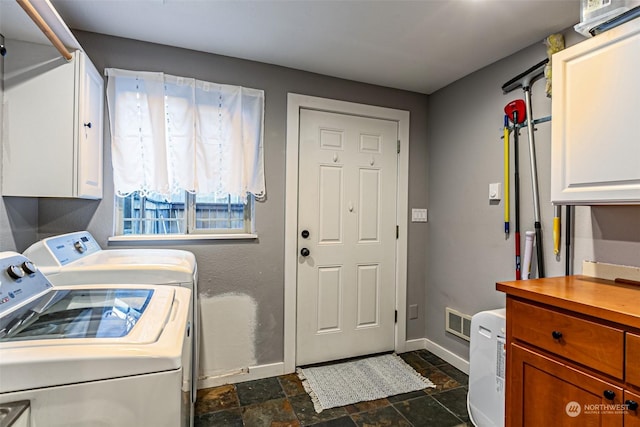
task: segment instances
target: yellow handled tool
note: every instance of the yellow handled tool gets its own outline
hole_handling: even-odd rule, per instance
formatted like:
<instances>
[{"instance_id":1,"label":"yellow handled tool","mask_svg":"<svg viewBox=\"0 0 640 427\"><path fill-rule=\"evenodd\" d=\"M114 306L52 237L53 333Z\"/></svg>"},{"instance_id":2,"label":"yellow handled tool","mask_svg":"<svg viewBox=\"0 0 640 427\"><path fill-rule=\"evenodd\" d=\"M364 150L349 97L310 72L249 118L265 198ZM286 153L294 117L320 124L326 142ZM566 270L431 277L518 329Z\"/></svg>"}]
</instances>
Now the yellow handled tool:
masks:
<instances>
[{"instance_id":1,"label":"yellow handled tool","mask_svg":"<svg viewBox=\"0 0 640 427\"><path fill-rule=\"evenodd\" d=\"M556 255L558 255L560 251L560 236L561 232L560 213L560 209L561 209L559 205L555 205L554 208L553 231L554 253Z\"/></svg>"},{"instance_id":2,"label":"yellow handled tool","mask_svg":"<svg viewBox=\"0 0 640 427\"><path fill-rule=\"evenodd\" d=\"M510 162L509 151L509 119L506 114L504 117L504 179L505 183L504 187L504 219L505 239L508 239L510 230L510 211L509 192L510 194L509 185L509 166Z\"/></svg>"}]
</instances>

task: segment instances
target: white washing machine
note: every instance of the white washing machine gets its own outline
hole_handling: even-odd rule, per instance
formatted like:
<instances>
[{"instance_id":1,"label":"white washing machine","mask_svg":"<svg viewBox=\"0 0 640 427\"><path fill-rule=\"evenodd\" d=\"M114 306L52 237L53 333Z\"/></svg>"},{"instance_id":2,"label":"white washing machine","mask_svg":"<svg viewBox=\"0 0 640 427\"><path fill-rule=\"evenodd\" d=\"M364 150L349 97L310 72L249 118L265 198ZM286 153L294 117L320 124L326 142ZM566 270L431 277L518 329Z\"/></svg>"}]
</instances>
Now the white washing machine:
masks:
<instances>
[{"instance_id":1,"label":"white washing machine","mask_svg":"<svg viewBox=\"0 0 640 427\"><path fill-rule=\"evenodd\" d=\"M4 251L0 256L0 383L0 406L5 407L15 402L28 404L26 425L56 427L147 425L172 427L189 425L191 418L191 362L192 334L190 321L191 291L185 287L131 284L76 285L54 287L24 255Z\"/></svg>"},{"instance_id":2,"label":"white washing machine","mask_svg":"<svg viewBox=\"0 0 640 427\"><path fill-rule=\"evenodd\" d=\"M94 237L87 230L47 238L35 243L25 250L23 254L37 265L40 270L54 286L65 285L135 283L186 287L192 291L192 317L191 322L193 326L192 373L192 407L194 406L197 392L200 344L200 326L198 308L197 265L195 257L190 251L167 249L102 249Z\"/></svg>"},{"instance_id":3,"label":"white washing machine","mask_svg":"<svg viewBox=\"0 0 640 427\"><path fill-rule=\"evenodd\" d=\"M469 390L467 396L467 403L468 411L472 424L477 427L503 427L505 412L505 378L506 356L506 309L497 309L480 312L472 316L471 325L469 384Z\"/></svg>"}]
</instances>

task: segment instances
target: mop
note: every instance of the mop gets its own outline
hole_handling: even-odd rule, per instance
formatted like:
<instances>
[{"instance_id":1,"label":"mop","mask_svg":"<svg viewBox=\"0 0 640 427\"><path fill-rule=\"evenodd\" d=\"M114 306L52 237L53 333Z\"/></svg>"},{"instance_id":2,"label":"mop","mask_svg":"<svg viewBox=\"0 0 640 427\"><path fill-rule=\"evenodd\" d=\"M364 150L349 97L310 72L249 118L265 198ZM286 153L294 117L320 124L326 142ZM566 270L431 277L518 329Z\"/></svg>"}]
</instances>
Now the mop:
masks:
<instances>
[{"instance_id":1,"label":"mop","mask_svg":"<svg viewBox=\"0 0 640 427\"><path fill-rule=\"evenodd\" d=\"M538 277L545 277L542 237L539 196L537 170L532 113L531 98L531 87L533 83L544 75L544 69L549 60L548 57L537 64L509 81L502 86L503 93L506 94L522 86L525 95L526 113L526 117L529 141L529 149L532 177L532 188L534 207L534 222L538 267Z\"/></svg>"}]
</instances>

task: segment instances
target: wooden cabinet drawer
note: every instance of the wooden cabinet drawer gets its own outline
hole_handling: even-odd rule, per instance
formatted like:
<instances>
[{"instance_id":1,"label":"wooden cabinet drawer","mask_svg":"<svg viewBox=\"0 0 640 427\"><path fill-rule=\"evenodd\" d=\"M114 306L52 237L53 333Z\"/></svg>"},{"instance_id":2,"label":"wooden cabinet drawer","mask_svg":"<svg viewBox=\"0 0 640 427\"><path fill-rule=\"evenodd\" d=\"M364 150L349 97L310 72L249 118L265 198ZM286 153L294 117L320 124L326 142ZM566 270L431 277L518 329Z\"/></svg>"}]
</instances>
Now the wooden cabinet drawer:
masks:
<instances>
[{"instance_id":1,"label":"wooden cabinet drawer","mask_svg":"<svg viewBox=\"0 0 640 427\"><path fill-rule=\"evenodd\" d=\"M622 330L600 324L548 309L515 300L510 300L511 309L508 314L513 317L510 322L513 338L526 342L583 365L623 380L624 334Z\"/></svg>"}]
</instances>

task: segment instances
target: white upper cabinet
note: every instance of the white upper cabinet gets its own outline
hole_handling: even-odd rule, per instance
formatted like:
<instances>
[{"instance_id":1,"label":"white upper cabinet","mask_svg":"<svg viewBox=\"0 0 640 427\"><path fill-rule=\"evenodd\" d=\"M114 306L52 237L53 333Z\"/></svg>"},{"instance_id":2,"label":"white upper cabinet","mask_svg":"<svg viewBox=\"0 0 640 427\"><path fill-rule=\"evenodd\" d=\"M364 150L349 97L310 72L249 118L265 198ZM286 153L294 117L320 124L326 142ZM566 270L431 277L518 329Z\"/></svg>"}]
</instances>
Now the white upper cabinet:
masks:
<instances>
[{"instance_id":1,"label":"white upper cabinet","mask_svg":"<svg viewBox=\"0 0 640 427\"><path fill-rule=\"evenodd\" d=\"M7 48L9 53L5 58L5 88L2 184L2 194L6 196L39 197L62 197L98 199L102 197L103 162L103 127L104 81L86 55L80 51L74 51L72 60L67 62L50 46L9 40Z\"/></svg>"},{"instance_id":2,"label":"white upper cabinet","mask_svg":"<svg viewBox=\"0 0 640 427\"><path fill-rule=\"evenodd\" d=\"M551 188L551 202L559 204L640 204L640 77L640 19L636 19L553 55L553 68Z\"/></svg>"}]
</instances>

